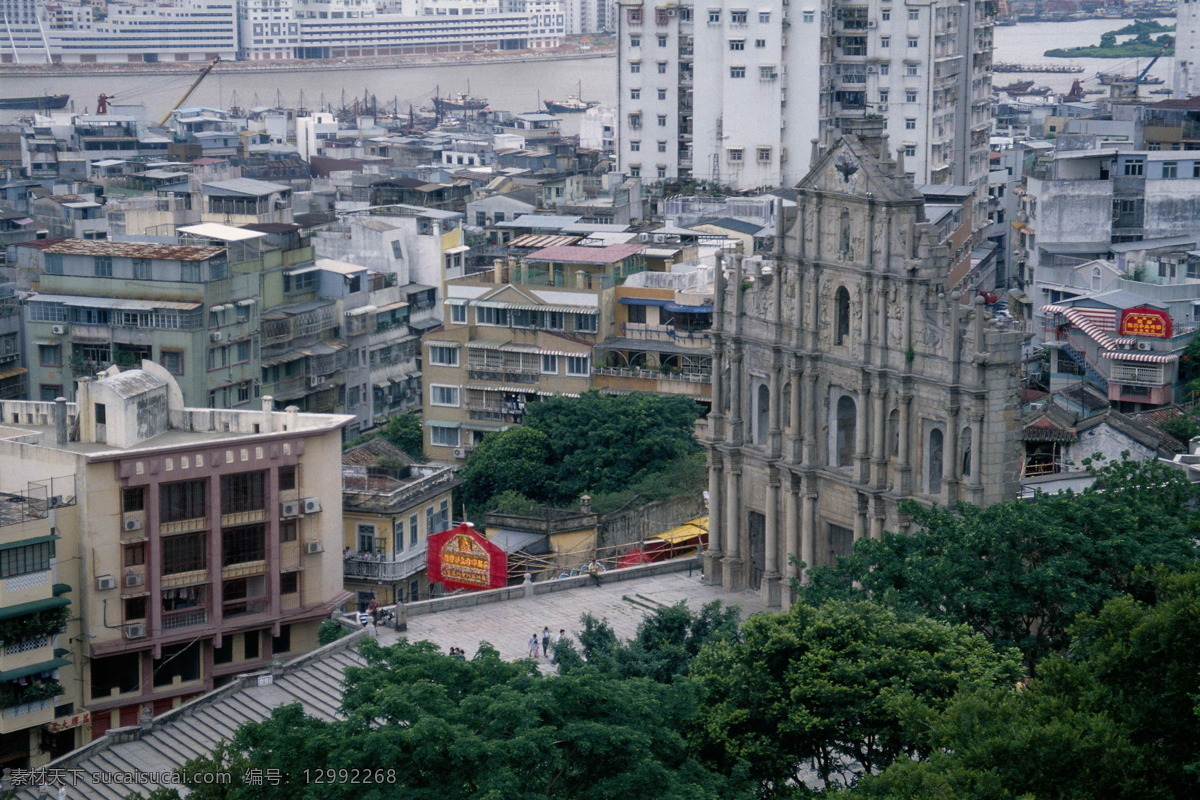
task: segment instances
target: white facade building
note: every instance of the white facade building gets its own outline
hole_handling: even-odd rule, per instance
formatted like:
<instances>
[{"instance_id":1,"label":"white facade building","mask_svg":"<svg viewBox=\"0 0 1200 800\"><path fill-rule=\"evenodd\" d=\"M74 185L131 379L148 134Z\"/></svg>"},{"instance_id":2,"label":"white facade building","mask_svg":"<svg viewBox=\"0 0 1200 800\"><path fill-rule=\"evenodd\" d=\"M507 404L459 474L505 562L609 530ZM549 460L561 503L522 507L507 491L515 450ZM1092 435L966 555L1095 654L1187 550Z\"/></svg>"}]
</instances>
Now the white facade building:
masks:
<instances>
[{"instance_id":1,"label":"white facade building","mask_svg":"<svg viewBox=\"0 0 1200 800\"><path fill-rule=\"evenodd\" d=\"M750 7L741 0L718 0L705 6L649 0L621 0L618 16L618 149L621 169L648 178L711 180L740 189L793 184L810 168L811 140L844 121L878 115L884 118L891 149L904 151L906 170L916 183L986 185L992 41L990 7L980 0L962 3L945 0L822 0L811 3L770 0Z\"/></svg>"},{"instance_id":2,"label":"white facade building","mask_svg":"<svg viewBox=\"0 0 1200 800\"><path fill-rule=\"evenodd\" d=\"M1200 0L1179 0L1176 12L1176 26L1173 83L1174 95L1179 98L1200 96Z\"/></svg>"},{"instance_id":3,"label":"white facade building","mask_svg":"<svg viewBox=\"0 0 1200 800\"><path fill-rule=\"evenodd\" d=\"M270 60L294 58L299 44L299 28L296 18L296 5L293 0L238 0L238 15L240 30L239 60Z\"/></svg>"}]
</instances>

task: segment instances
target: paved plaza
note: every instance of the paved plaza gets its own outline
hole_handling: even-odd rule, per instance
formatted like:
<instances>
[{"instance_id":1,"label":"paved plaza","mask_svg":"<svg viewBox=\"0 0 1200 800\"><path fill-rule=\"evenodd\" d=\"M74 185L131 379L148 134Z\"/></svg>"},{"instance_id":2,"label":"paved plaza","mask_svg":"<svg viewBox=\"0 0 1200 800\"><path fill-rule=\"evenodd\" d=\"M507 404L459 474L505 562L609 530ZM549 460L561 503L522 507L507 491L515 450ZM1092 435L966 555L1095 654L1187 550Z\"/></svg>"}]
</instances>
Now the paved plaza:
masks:
<instances>
[{"instance_id":1,"label":"paved plaza","mask_svg":"<svg viewBox=\"0 0 1200 800\"><path fill-rule=\"evenodd\" d=\"M554 633L565 628L574 642L585 612L606 620L622 640L632 637L644 616L656 608L667 607L682 601L695 610L714 600L741 607L743 617L767 608L755 592L728 592L721 588L703 584L698 570L692 574L680 572L625 581L606 580L600 587L588 586L524 598L417 616L409 619L407 632L400 633L385 627L379 628L379 641L386 645L404 636L413 641L430 640L446 651L452 646L462 647L470 658L481 641L490 642L506 660L527 657L529 638L546 626Z\"/></svg>"}]
</instances>

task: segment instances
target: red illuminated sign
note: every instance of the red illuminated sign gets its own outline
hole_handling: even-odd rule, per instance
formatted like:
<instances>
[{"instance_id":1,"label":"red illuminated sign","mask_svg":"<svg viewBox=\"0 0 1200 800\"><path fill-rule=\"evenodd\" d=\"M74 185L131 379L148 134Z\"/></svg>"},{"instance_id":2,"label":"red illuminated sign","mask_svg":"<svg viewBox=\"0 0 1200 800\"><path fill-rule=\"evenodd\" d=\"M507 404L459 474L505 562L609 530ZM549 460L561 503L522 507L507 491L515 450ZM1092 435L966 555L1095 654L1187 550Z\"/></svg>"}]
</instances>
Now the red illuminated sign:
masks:
<instances>
[{"instance_id":1,"label":"red illuminated sign","mask_svg":"<svg viewBox=\"0 0 1200 800\"><path fill-rule=\"evenodd\" d=\"M427 573L430 581L443 583L448 588L482 589L497 588L507 584L507 553L467 525L461 524L455 528L428 537Z\"/></svg>"},{"instance_id":2,"label":"red illuminated sign","mask_svg":"<svg viewBox=\"0 0 1200 800\"><path fill-rule=\"evenodd\" d=\"M1166 312L1156 309L1139 307L1124 310L1121 317L1120 328L1120 335L1166 338L1172 337L1172 320Z\"/></svg>"}]
</instances>

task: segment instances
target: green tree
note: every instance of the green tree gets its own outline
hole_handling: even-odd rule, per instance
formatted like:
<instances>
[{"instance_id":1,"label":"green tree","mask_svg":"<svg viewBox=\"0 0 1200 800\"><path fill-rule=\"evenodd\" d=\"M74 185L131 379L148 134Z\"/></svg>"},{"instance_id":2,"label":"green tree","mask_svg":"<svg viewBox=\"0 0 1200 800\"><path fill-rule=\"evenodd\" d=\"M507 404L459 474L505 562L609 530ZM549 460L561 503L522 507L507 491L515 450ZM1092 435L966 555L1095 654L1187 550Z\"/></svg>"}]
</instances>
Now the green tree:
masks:
<instances>
[{"instance_id":1,"label":"green tree","mask_svg":"<svg viewBox=\"0 0 1200 800\"><path fill-rule=\"evenodd\" d=\"M1175 570L1197 561L1190 503L1196 492L1181 472L1156 462L1121 461L1093 470L1095 483L1086 490L999 503L984 509L964 505L955 510L923 507L911 502L904 506L916 529L911 535L886 534L881 541L863 540L834 566L814 568L810 585L801 592L810 601L868 596L889 605L920 611L956 623L966 623L1000 647L1018 647L1031 670L1040 657L1067 646L1066 628L1078 615L1096 611L1104 601L1121 593L1147 591L1143 567L1161 564Z\"/></svg>"},{"instance_id":2,"label":"green tree","mask_svg":"<svg viewBox=\"0 0 1200 800\"><path fill-rule=\"evenodd\" d=\"M461 500L467 504L470 514L477 514L494 495L510 491L522 494L536 501L543 502L549 499L545 491L553 473L550 463L552 452L548 437L541 431L529 426L518 426L502 432L490 434L477 446L459 474L463 481L460 491Z\"/></svg>"},{"instance_id":3,"label":"green tree","mask_svg":"<svg viewBox=\"0 0 1200 800\"><path fill-rule=\"evenodd\" d=\"M382 433L387 440L415 459L424 460L423 451L423 435L421 419L417 414L403 414L389 417Z\"/></svg>"},{"instance_id":4,"label":"green tree","mask_svg":"<svg viewBox=\"0 0 1200 800\"><path fill-rule=\"evenodd\" d=\"M997 688L960 696L925 727L924 760L899 760L877 777L864 780L855 795L870 798L1002 798L1028 796L1046 800L1086 800L1102 797L1162 800L1200 796L1200 569L1182 573L1159 572L1145 601L1123 596L1108 600L1097 614L1081 617L1071 628L1072 646L1069 655L1045 659L1036 678L1018 692Z\"/></svg>"},{"instance_id":5,"label":"green tree","mask_svg":"<svg viewBox=\"0 0 1200 800\"><path fill-rule=\"evenodd\" d=\"M794 606L788 613L754 615L744 624L741 641L718 642L702 651L692 673L706 695L696 734L702 754L733 774L741 767L755 777L760 797L787 797L791 787L803 783L809 768L826 787L851 780L860 772L871 773L886 767L902 754L914 754L923 737L915 729L960 691L1000 684L1011 686L1021 674L1019 656L1013 651L1002 653L964 626L953 626L921 616L909 618L875 603L863 601Z\"/></svg>"},{"instance_id":6,"label":"green tree","mask_svg":"<svg viewBox=\"0 0 1200 800\"><path fill-rule=\"evenodd\" d=\"M579 398L556 398L528 405L523 425L489 435L474 451L460 475L464 482L459 496L476 513L500 492L515 491L537 502L557 504L571 503L584 494L617 492L671 468L673 464L699 449L694 437L694 424L700 409L691 399L644 394L603 395L592 390Z\"/></svg>"},{"instance_id":7,"label":"green tree","mask_svg":"<svg viewBox=\"0 0 1200 800\"><path fill-rule=\"evenodd\" d=\"M576 670L597 671L617 677L642 677L665 683L689 674L697 656L705 646L737 640L739 636L740 612L736 606L723 606L718 600L707 604L698 612L692 612L683 601L670 607L658 609L643 619L634 638L628 642L621 642L607 622L586 614L582 618L583 628L578 635L583 660L558 658L561 673L566 674Z\"/></svg>"},{"instance_id":8,"label":"green tree","mask_svg":"<svg viewBox=\"0 0 1200 800\"><path fill-rule=\"evenodd\" d=\"M542 677L533 661L504 662L493 648L482 646L473 660L451 660L430 643L401 643L384 649L371 640L360 648L369 665L347 670L342 720L327 721L305 716L298 705L275 710L269 720L241 727L230 749L256 769L278 769L291 780L284 786L237 786L219 800L432 800L497 800L504 798L595 800L676 800L736 798L731 781L706 768L690 754L684 734L696 718L698 693L689 683L663 684L644 679L622 679L594 673ZM317 770L382 770L386 783L313 782Z\"/></svg>"}]
</instances>

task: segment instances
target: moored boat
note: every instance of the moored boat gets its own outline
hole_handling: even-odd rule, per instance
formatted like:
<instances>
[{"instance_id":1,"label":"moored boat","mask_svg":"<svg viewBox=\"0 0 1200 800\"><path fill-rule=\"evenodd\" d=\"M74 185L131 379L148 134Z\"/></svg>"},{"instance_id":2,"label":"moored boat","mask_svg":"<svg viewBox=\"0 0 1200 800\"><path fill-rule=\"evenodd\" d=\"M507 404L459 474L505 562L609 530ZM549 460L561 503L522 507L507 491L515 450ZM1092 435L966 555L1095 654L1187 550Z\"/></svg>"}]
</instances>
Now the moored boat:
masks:
<instances>
[{"instance_id":1,"label":"moored boat","mask_svg":"<svg viewBox=\"0 0 1200 800\"><path fill-rule=\"evenodd\" d=\"M0 98L0 110L52 110L65 108L69 100L69 95L63 94L61 95L45 95L39 96Z\"/></svg>"},{"instance_id":2,"label":"moored boat","mask_svg":"<svg viewBox=\"0 0 1200 800\"><path fill-rule=\"evenodd\" d=\"M578 113L583 112L592 107L599 105L599 101L585 101L576 95L569 95L566 100L562 101L545 100L544 104L549 112L554 113Z\"/></svg>"}]
</instances>

